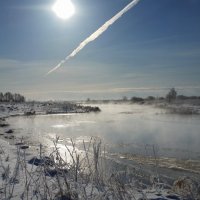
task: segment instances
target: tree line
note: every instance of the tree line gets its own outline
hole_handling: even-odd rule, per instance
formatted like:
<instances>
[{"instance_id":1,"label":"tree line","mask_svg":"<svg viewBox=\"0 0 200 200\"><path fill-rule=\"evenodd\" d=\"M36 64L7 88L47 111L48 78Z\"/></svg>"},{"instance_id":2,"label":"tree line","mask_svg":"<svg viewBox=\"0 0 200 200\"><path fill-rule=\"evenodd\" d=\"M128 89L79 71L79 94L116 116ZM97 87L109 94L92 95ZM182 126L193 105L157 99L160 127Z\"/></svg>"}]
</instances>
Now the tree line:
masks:
<instances>
[{"instance_id":1,"label":"tree line","mask_svg":"<svg viewBox=\"0 0 200 200\"><path fill-rule=\"evenodd\" d=\"M4 93L0 92L0 102L25 102L25 97L23 95L15 93L8 92Z\"/></svg>"},{"instance_id":2,"label":"tree line","mask_svg":"<svg viewBox=\"0 0 200 200\"><path fill-rule=\"evenodd\" d=\"M149 96L146 98L134 97L133 96L130 100L134 102L138 102L151 101L158 99L159 100L168 101L166 102L171 103L175 101L176 100L189 100L200 99L200 96L192 96L178 95L177 90L176 92L175 88L171 88L168 93L167 93L165 97L159 97L157 98L153 96ZM124 96L123 99L125 98Z\"/></svg>"}]
</instances>

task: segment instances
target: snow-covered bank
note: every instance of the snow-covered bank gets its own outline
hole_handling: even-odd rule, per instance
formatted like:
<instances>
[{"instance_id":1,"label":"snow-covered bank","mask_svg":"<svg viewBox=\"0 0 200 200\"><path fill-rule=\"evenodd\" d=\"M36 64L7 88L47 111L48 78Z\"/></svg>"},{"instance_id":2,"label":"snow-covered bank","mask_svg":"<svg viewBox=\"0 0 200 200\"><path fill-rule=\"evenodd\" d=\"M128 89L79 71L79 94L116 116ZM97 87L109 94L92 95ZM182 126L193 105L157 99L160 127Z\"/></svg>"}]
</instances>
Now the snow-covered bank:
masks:
<instances>
[{"instance_id":1,"label":"snow-covered bank","mask_svg":"<svg viewBox=\"0 0 200 200\"><path fill-rule=\"evenodd\" d=\"M98 112L101 110L97 107L85 106L78 105L73 103L65 102L26 102L22 103L0 103L0 117L3 118L11 116L21 115L42 114L47 114L66 113L79 113L94 112Z\"/></svg>"},{"instance_id":2,"label":"snow-covered bank","mask_svg":"<svg viewBox=\"0 0 200 200\"><path fill-rule=\"evenodd\" d=\"M155 106L161 108L166 109L166 112L173 114L177 114L190 115L200 114L200 106L198 105L194 105L187 103L189 104L183 104L175 103L171 104L165 103L158 103L156 104L155 105Z\"/></svg>"},{"instance_id":3,"label":"snow-covered bank","mask_svg":"<svg viewBox=\"0 0 200 200\"><path fill-rule=\"evenodd\" d=\"M159 200L168 200L175 199L179 200L184 199L198 199L198 187L197 183L186 177L179 179L171 186L161 183L157 177L152 176L150 185L145 184L136 179L138 177L142 178L142 170L138 175L138 171L128 168L122 171L118 169L114 170L110 168L110 164L104 155L100 150L102 145L99 142L95 141L85 145L85 150L79 154L72 140L72 148L70 151L67 146L64 149L69 156L70 157L64 157L60 155L60 152L56 142L54 147L50 153L43 153L41 145L35 153L34 155L32 149L22 149L21 144L14 146L10 146L4 141L0 140L0 146L1 150L0 159L0 171L1 175L0 184L0 199L4 200L11 199L38 199L73 200L84 199L91 200L95 199L124 200L130 199L140 200L144 199ZM72 162L68 162L70 158ZM182 194L185 198L181 197Z\"/></svg>"}]
</instances>

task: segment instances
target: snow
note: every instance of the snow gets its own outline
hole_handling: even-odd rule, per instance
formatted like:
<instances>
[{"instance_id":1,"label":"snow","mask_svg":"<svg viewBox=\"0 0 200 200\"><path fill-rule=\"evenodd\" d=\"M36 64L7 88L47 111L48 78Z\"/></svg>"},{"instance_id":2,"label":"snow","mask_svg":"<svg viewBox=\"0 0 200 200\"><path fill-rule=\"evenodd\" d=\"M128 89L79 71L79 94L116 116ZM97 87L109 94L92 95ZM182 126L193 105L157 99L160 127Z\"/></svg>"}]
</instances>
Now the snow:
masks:
<instances>
[{"instance_id":1,"label":"snow","mask_svg":"<svg viewBox=\"0 0 200 200\"><path fill-rule=\"evenodd\" d=\"M199 194L199 184L188 178L183 178L176 181L174 186L167 186L164 184L160 183L157 177L153 177L151 181L151 185L143 185L137 180L131 177L133 172L127 175L124 171L120 174L120 171L114 172L110 175L102 170L108 169L106 168L100 168L100 163L98 163L98 172L92 168L96 159L90 161L89 157L93 157L93 153L96 152L97 157L101 158L101 156L97 150L99 144L93 143L93 151L86 151L81 153L85 154L81 156L73 144L68 148L62 145L58 144L52 142L52 152L46 152L40 144L37 149L30 146L20 138L14 138L15 144L17 145L12 145L6 140L0 137L0 199L4 200L9 199L89 199L134 199L138 200L147 199L161 199L165 200L174 199L182 199L181 194L190 199L200 198L199 196L191 197L191 193L193 195ZM4 104L0 104L0 125L7 123L6 118L12 116L21 115L33 109L37 114L44 114L49 109L59 112L62 109L58 109L51 105L47 105L43 103L33 103L11 104L8 103ZM44 159L46 155L53 162L52 167L48 164L38 164L36 167L33 162L29 162L32 158ZM71 157L71 162L65 162L66 151L68 153L67 157ZM7 127L0 127L0 134L4 133ZM57 175L51 176L47 173L52 172L57 172L61 172ZM120 159L124 160L127 158L122 155ZM66 149L61 152L57 150L62 148ZM125 177L125 182L121 180ZM12 131L11 126L7 124ZM66 174L63 170L68 171ZM87 166L87 169L83 168Z\"/></svg>"}]
</instances>

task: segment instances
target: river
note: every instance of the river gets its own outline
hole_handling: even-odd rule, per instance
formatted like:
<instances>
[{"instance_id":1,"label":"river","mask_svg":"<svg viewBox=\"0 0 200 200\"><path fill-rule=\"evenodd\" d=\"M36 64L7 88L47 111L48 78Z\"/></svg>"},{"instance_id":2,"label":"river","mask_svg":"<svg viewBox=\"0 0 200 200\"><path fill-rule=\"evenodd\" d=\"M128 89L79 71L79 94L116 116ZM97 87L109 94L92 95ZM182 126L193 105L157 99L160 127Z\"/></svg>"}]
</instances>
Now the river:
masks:
<instances>
[{"instance_id":1,"label":"river","mask_svg":"<svg viewBox=\"0 0 200 200\"><path fill-rule=\"evenodd\" d=\"M48 115L24 116L12 117L7 120L15 130L16 136L26 138L33 143L37 144L41 142L44 145L48 146L55 137L59 135L59 142L64 143L69 142L69 138L71 138L77 142L82 142L83 138L86 142L91 137L98 137L108 146L110 151L128 153L142 154L152 152L152 146L155 146L157 152L160 156L179 157L186 159L200 159L200 147L199 143L200 139L200 116L196 115L187 115L167 114L165 110L146 105L124 104L102 104L94 106L99 106L102 111L99 113L81 113Z\"/></svg>"}]
</instances>

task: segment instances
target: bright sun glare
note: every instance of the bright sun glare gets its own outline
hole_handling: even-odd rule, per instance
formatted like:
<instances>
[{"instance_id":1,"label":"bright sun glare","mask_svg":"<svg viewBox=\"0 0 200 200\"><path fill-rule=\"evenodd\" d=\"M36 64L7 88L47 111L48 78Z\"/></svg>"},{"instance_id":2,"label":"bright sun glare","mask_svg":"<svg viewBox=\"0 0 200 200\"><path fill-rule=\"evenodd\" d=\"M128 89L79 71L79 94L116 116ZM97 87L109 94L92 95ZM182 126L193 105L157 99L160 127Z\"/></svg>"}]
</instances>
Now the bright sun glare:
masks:
<instances>
[{"instance_id":1,"label":"bright sun glare","mask_svg":"<svg viewBox=\"0 0 200 200\"><path fill-rule=\"evenodd\" d=\"M72 0L57 0L55 4L53 5L52 9L56 14L59 18L63 19L67 19L71 17L74 13L75 12L75 8L71 1Z\"/></svg>"}]
</instances>

